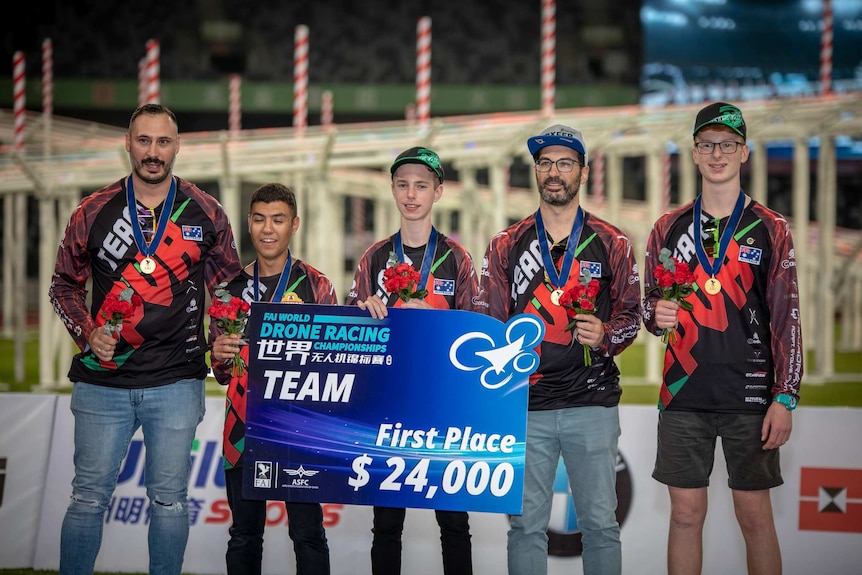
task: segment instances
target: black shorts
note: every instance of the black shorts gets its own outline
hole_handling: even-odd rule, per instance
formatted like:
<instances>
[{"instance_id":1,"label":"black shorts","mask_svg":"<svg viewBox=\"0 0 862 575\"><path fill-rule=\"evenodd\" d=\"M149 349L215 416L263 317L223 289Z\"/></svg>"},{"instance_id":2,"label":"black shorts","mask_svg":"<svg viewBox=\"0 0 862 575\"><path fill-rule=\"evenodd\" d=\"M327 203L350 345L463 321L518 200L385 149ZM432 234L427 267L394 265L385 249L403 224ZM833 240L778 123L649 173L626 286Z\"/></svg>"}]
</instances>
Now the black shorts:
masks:
<instances>
[{"instance_id":1,"label":"black shorts","mask_svg":"<svg viewBox=\"0 0 862 575\"><path fill-rule=\"evenodd\" d=\"M769 489L783 484L778 449L762 450L761 431L764 416L757 414L728 414L663 410L659 414L656 463L652 477L662 483L677 488L699 488L708 486L713 467L717 437L722 437L721 442L729 477L728 486L734 490L748 491Z\"/></svg>"}]
</instances>

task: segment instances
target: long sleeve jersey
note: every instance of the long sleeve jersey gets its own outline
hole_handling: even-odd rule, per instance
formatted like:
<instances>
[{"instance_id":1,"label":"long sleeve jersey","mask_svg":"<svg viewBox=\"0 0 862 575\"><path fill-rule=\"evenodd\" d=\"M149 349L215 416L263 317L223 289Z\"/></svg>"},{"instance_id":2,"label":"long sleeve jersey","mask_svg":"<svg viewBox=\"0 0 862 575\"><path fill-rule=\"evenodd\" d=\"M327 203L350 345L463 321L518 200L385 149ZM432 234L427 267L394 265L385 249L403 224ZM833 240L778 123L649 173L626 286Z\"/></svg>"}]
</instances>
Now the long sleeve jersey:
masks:
<instances>
[{"instance_id":1,"label":"long sleeve jersey","mask_svg":"<svg viewBox=\"0 0 862 575\"><path fill-rule=\"evenodd\" d=\"M552 261L559 267L569 241L578 241L572 270L563 289L567 290L578 284L581 269L588 269L600 285L595 314L603 322L605 334L599 349L592 352L592 366L585 365L582 346L574 341L573 333L565 329L570 321L564 308L551 302L552 288L547 281L536 228L535 213L493 237L486 251L481 276L482 300L488 314L504 322L514 315L525 313L537 316L545 324L545 336L539 348L540 365L530 378L529 410L547 410L592 405L613 406L618 404L621 394L619 383L620 372L613 358L634 341L640 326L640 280L630 241L621 230L592 214L586 213L580 238L567 238L555 244L551 250Z\"/></svg>"},{"instance_id":2,"label":"long sleeve jersey","mask_svg":"<svg viewBox=\"0 0 862 575\"><path fill-rule=\"evenodd\" d=\"M722 288L717 295L709 295L699 287L686 300L694 306L692 311L679 310L676 342L666 348L659 409L732 413L765 413L774 394L787 393L798 397L803 367L796 261L790 229L784 217L753 200L744 210L717 276ZM662 216L655 224L648 239L645 276L644 322L650 333L661 334L655 323L655 304L660 298L653 272L658 265L661 248L668 248L674 257L687 264L695 274L697 287L710 277L697 261L694 242L703 240L694 237L693 202ZM724 218L718 227L723 231L729 219ZM712 218L705 213L701 215L704 222Z\"/></svg>"},{"instance_id":3,"label":"long sleeve jersey","mask_svg":"<svg viewBox=\"0 0 862 575\"><path fill-rule=\"evenodd\" d=\"M438 233L437 245L429 275L425 286L417 286L417 289L425 288L429 294L423 299L431 306L438 309L454 309L475 311L478 299L478 282L473 261L470 255L461 244L443 234ZM376 294L389 307L400 307L401 299L385 291L383 277L390 255L394 250L394 235L373 244L365 251L356 269L352 286L346 301L346 305L355 305L357 300L363 300ZM405 261L418 270L423 260L426 246L412 247L404 245Z\"/></svg>"},{"instance_id":4,"label":"long sleeve jersey","mask_svg":"<svg viewBox=\"0 0 862 575\"><path fill-rule=\"evenodd\" d=\"M207 370L205 356L207 350L204 323L207 290L211 294L219 283L239 273L241 268L228 218L217 200L189 182L176 177L176 194L164 234L152 258L157 265L151 274L142 272L139 265L143 257L135 243L126 194L126 177L84 198L72 213L59 248L49 296L56 312L81 350L74 358L68 375L72 382L81 381L111 387L145 388L168 384L184 378L204 378ZM108 293L117 294L130 287L143 301L129 321L124 322L112 361L102 363L88 347L90 332L106 323L100 311ZM92 304L88 307L88 280L93 281L90 293ZM154 209L157 222L165 203Z\"/></svg>"},{"instance_id":5,"label":"long sleeve jersey","mask_svg":"<svg viewBox=\"0 0 862 575\"><path fill-rule=\"evenodd\" d=\"M232 374L232 364L214 360L212 363L213 373L219 384L227 385L225 419L223 434L223 462L226 470L241 465L241 459L244 449L248 379L248 369ZM301 260L294 260L290 269L285 291L284 303L337 304L337 297L330 279L321 272ZM229 282L226 289L232 296L239 297L251 304L255 299L255 291L254 278L244 270ZM277 287L281 274L259 278L258 295L260 301L269 301ZM209 330L209 342L213 341L224 331L211 319ZM241 348L241 357L248 363L249 345Z\"/></svg>"}]
</instances>

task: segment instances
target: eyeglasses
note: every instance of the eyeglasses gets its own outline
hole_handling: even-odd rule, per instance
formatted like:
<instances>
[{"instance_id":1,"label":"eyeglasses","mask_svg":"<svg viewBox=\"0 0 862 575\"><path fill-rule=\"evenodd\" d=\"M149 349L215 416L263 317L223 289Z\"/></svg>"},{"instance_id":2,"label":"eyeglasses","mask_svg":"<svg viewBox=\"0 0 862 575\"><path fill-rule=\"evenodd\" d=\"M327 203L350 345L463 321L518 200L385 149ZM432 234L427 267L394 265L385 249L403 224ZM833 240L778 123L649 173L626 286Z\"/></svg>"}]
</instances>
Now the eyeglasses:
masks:
<instances>
[{"instance_id":1,"label":"eyeglasses","mask_svg":"<svg viewBox=\"0 0 862 575\"><path fill-rule=\"evenodd\" d=\"M552 166L556 165L557 170L561 173L568 173L572 171L576 165L581 165L574 160L566 158L562 158L555 161L547 159L542 159L536 162L535 165L538 172L549 172Z\"/></svg>"},{"instance_id":2,"label":"eyeglasses","mask_svg":"<svg viewBox=\"0 0 862 575\"><path fill-rule=\"evenodd\" d=\"M724 141L719 143L711 142L698 142L694 144L698 152L703 155L712 154L717 145L721 153L726 154L733 154L738 150L739 146L745 144L737 141Z\"/></svg>"}]
</instances>

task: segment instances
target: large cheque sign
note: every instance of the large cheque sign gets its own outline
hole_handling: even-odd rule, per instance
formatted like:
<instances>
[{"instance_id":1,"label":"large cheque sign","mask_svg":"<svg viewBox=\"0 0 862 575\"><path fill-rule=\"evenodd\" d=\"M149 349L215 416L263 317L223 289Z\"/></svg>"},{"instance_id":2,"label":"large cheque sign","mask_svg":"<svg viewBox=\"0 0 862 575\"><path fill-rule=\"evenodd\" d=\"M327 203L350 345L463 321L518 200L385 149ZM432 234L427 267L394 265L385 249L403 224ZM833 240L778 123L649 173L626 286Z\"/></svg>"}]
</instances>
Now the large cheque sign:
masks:
<instances>
[{"instance_id":1,"label":"large cheque sign","mask_svg":"<svg viewBox=\"0 0 862 575\"><path fill-rule=\"evenodd\" d=\"M249 384L245 454L245 496L250 498L491 512L520 514L522 497L529 376L540 362L534 350L544 334L542 323L530 315L518 315L505 324L483 314L452 310L390 309L387 318L377 320L355 306L253 303L249 327Z\"/></svg>"}]
</instances>

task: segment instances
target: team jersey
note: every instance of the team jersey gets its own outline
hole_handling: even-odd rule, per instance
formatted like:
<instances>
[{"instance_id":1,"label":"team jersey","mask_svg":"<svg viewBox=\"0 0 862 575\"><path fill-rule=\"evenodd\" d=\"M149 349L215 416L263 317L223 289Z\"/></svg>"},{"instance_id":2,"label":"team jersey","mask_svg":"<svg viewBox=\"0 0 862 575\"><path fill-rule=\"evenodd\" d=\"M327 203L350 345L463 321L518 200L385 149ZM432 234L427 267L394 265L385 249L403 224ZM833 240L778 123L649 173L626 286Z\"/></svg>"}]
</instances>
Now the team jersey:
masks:
<instances>
[{"instance_id":1,"label":"team jersey","mask_svg":"<svg viewBox=\"0 0 862 575\"><path fill-rule=\"evenodd\" d=\"M228 385L226 393L225 423L223 433L223 462L226 470L241 465L241 457L243 453L246 425L246 406L248 383L248 370L244 369L241 374L232 375L232 365L216 360L212 360L213 375L221 385ZM337 297L332 284L328 277L316 269L300 260L293 260L282 299L283 303L337 304ZM239 297L251 304L255 299L254 277L244 270L229 282L226 288L232 296ZM259 279L259 301L269 301L278 284L280 274ZM224 331L217 326L215 321L210 321L209 341L212 342ZM249 360L248 350L249 345L241 346L240 354L247 365Z\"/></svg>"},{"instance_id":2,"label":"team jersey","mask_svg":"<svg viewBox=\"0 0 862 575\"><path fill-rule=\"evenodd\" d=\"M695 292L685 300L693 305L693 311L679 310L676 342L666 348L659 409L732 413L765 413L774 395L780 393L798 395L803 368L796 262L790 230L785 218L753 200L744 210L716 277L723 287L717 295L709 295L700 288L709 277L699 263L695 252L693 218L693 202L662 216L653 227L648 242L645 275L644 322L650 332L657 335L663 330L656 327L654 312L660 294L653 289L656 284L653 271L658 264L661 248L668 248L676 259L689 265L696 278ZM719 227L722 234L730 217L721 220ZM705 222L713 219L704 212L701 219Z\"/></svg>"},{"instance_id":3,"label":"team jersey","mask_svg":"<svg viewBox=\"0 0 862 575\"><path fill-rule=\"evenodd\" d=\"M241 268L228 218L218 201L189 182L176 177L176 195L163 237L152 257L156 263L156 270L148 275L139 268L143 257L134 240L126 194L126 177L83 199L71 215L59 248L49 296L58 315L82 351L74 357L68 375L72 382L81 381L110 387L141 388L165 385L187 378L205 378L207 370L204 319L207 289L211 295L217 284L239 273ZM101 362L89 348L88 339L93 330L105 324L100 310L109 292L117 294L130 287L143 301L128 322L124 322L111 362ZM92 279L92 306L88 308L86 282ZM155 221L160 217L164 203L155 209Z\"/></svg>"},{"instance_id":4,"label":"team jersey","mask_svg":"<svg viewBox=\"0 0 862 575\"><path fill-rule=\"evenodd\" d=\"M573 332L565 329L570 321L564 308L551 302L552 287L547 281L536 229L536 213L532 214L492 238L482 264L482 300L489 315L503 322L520 313L535 315L545 324L545 336L537 350L540 356L539 368L530 376L530 410L535 411L592 405L613 406L618 404L622 393L619 383L620 372L613 358L633 342L640 327L640 279L631 244L625 234L613 225L585 211L584 220L570 275L562 289L567 290L577 285L581 269L589 269L591 276L600 281L595 314L604 323L605 338L598 350L592 350L592 366L585 365L582 346L575 341ZM559 271L570 237L553 244L550 256Z\"/></svg>"},{"instance_id":5,"label":"team jersey","mask_svg":"<svg viewBox=\"0 0 862 575\"><path fill-rule=\"evenodd\" d=\"M424 287L428 294L424 299L429 305L437 309L454 309L475 311L478 300L478 281L471 256L459 243L443 234L438 233L437 245L429 275ZM348 294L346 305L356 305L357 300L364 300L373 295L377 295L387 307L400 307L402 303L401 299L384 291L384 273L391 254L394 249L394 235L373 244L365 251L356 269L352 286ZM425 246L415 247L403 245L405 261L419 271L425 253ZM417 286L417 290L424 286Z\"/></svg>"},{"instance_id":6,"label":"team jersey","mask_svg":"<svg viewBox=\"0 0 862 575\"><path fill-rule=\"evenodd\" d=\"M483 302L489 315L504 322L515 315L525 313L537 316L545 324L545 337L537 350L540 356L539 367L530 377L529 410L548 410L590 405L613 406L618 405L621 394L619 383L620 372L613 358L634 341L640 326L640 280L630 241L621 230L586 211L584 222L575 253L575 258L564 291L578 285L580 269L589 269L592 277L598 279L600 288L595 304L595 314L604 324L605 338L598 350L591 350L592 366L585 365L582 345L575 342L573 332L564 330L570 321L564 308L551 302L552 288L547 281L536 228L535 213L496 235L489 244L484 258L481 281ZM554 244L550 255L558 270L571 237Z\"/></svg>"}]
</instances>

